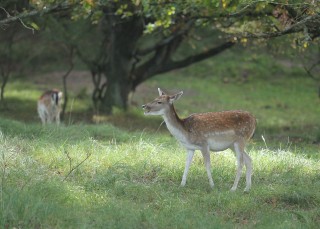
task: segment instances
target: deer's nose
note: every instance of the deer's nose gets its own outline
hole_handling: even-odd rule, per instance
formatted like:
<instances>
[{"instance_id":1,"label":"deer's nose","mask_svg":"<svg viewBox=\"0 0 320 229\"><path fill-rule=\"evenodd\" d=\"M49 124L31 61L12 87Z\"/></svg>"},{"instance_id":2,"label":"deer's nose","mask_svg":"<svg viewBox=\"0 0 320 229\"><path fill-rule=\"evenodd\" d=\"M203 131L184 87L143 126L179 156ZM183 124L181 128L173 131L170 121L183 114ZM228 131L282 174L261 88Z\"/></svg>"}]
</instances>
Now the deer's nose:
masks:
<instances>
[{"instance_id":1,"label":"deer's nose","mask_svg":"<svg viewBox=\"0 0 320 229\"><path fill-rule=\"evenodd\" d=\"M146 105L142 105L142 108L145 109L146 107Z\"/></svg>"}]
</instances>

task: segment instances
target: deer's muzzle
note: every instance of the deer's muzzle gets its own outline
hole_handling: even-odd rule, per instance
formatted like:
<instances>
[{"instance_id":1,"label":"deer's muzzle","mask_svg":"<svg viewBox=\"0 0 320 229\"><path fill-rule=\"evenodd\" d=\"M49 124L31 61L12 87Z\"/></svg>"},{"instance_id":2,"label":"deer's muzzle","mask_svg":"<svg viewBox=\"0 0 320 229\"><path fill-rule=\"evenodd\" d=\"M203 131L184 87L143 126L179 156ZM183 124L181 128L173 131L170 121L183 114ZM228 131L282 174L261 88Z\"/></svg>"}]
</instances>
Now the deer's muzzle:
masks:
<instances>
[{"instance_id":1,"label":"deer's muzzle","mask_svg":"<svg viewBox=\"0 0 320 229\"><path fill-rule=\"evenodd\" d=\"M142 109L144 110L144 114L146 114L150 112L150 107L145 104L146 105L142 105Z\"/></svg>"}]
</instances>

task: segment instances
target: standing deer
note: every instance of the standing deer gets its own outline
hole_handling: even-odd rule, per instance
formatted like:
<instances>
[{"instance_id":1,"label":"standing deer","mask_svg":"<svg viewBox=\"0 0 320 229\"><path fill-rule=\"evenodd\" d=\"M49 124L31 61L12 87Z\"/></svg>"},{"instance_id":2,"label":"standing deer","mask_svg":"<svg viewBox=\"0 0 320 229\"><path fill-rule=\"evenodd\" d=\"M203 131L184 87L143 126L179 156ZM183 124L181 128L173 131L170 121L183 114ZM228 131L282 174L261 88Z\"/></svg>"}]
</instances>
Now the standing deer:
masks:
<instances>
[{"instance_id":1,"label":"standing deer","mask_svg":"<svg viewBox=\"0 0 320 229\"><path fill-rule=\"evenodd\" d=\"M145 115L161 115L163 118L170 133L185 147L188 153L185 167L182 179L181 186L185 186L188 172L195 150L200 150L202 153L210 185L213 189L214 184L211 173L210 151L220 151L230 149L235 152L237 161L237 173L231 191L236 191L244 163L246 167L246 186L244 191L247 192L251 189L252 164L250 156L245 151L245 146L254 133L256 125L256 120L254 116L245 111L233 111L213 112L193 114L186 118L180 119L175 110L173 102L179 99L183 93L182 91L173 95L167 95L158 87L159 97L153 101L142 106Z\"/></svg>"},{"instance_id":2,"label":"standing deer","mask_svg":"<svg viewBox=\"0 0 320 229\"><path fill-rule=\"evenodd\" d=\"M60 117L61 107L62 97L63 93L60 91L56 89L45 91L42 95L38 100L37 107L38 113L43 125L47 123L51 123L56 122L59 126L60 122Z\"/></svg>"}]
</instances>

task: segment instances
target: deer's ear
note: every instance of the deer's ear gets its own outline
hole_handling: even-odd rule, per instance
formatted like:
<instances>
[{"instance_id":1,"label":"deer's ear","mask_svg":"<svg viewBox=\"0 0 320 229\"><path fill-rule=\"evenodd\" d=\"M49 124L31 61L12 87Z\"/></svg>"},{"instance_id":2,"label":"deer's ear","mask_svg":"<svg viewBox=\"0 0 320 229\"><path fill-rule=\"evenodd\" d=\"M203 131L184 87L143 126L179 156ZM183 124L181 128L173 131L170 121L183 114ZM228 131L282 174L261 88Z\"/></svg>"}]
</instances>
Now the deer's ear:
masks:
<instances>
[{"instance_id":1,"label":"deer's ear","mask_svg":"<svg viewBox=\"0 0 320 229\"><path fill-rule=\"evenodd\" d=\"M175 101L177 100L182 96L183 92L184 91L180 91L179 93L172 95L169 97L169 101L171 104Z\"/></svg>"},{"instance_id":2,"label":"deer's ear","mask_svg":"<svg viewBox=\"0 0 320 229\"><path fill-rule=\"evenodd\" d=\"M159 88L158 87L159 96L165 95L165 93Z\"/></svg>"}]
</instances>

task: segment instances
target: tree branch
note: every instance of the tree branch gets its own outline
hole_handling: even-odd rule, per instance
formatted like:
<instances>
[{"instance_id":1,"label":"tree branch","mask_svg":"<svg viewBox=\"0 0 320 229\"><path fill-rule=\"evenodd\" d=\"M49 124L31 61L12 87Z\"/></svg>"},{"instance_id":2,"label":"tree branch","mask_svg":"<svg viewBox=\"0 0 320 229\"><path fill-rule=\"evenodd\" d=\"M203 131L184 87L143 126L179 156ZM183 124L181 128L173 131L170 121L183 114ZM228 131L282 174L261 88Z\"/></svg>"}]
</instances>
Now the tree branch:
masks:
<instances>
[{"instance_id":1,"label":"tree branch","mask_svg":"<svg viewBox=\"0 0 320 229\"><path fill-rule=\"evenodd\" d=\"M61 115L61 119L64 120L65 113L68 101L68 97L67 82L67 78L73 69L74 67L74 47L72 46L67 47L67 48L69 52L68 58L69 66L68 70L65 73L62 77L63 85L64 97L64 101L62 110Z\"/></svg>"},{"instance_id":2,"label":"tree branch","mask_svg":"<svg viewBox=\"0 0 320 229\"><path fill-rule=\"evenodd\" d=\"M312 74L312 70L318 65L320 64L320 60L315 63L309 68L305 65L304 64L304 68L308 76L312 78L312 79L318 81L316 80L320 80L320 77L319 79Z\"/></svg>"},{"instance_id":3,"label":"tree branch","mask_svg":"<svg viewBox=\"0 0 320 229\"><path fill-rule=\"evenodd\" d=\"M66 155L69 161L69 170L68 174L64 177L63 181L64 181L70 176L73 171L74 171L79 167L87 160L88 160L91 155L91 153L87 152L86 157L80 162L73 167L72 166L72 159L69 154L68 151L64 150L66 151L64 152Z\"/></svg>"},{"instance_id":4,"label":"tree branch","mask_svg":"<svg viewBox=\"0 0 320 229\"><path fill-rule=\"evenodd\" d=\"M7 16L7 18L0 20L0 27L16 21L19 21L26 27L22 20L23 19L38 15L47 14L56 11L61 11L69 9L76 4L73 3L73 4L66 3L68 2L63 2L49 7L45 7L41 10L33 10L25 12L20 13L14 16L11 16L2 6L1 9L2 9L6 12Z\"/></svg>"},{"instance_id":5,"label":"tree branch","mask_svg":"<svg viewBox=\"0 0 320 229\"><path fill-rule=\"evenodd\" d=\"M206 59L212 56L214 56L220 53L225 50L231 48L234 44L235 46L235 42L229 41L217 47L215 47L209 50L199 54L191 56L179 61L171 61L171 60L167 63L160 69L155 73L158 74L159 74L170 71L174 69L177 69L182 68L201 61Z\"/></svg>"},{"instance_id":6,"label":"tree branch","mask_svg":"<svg viewBox=\"0 0 320 229\"><path fill-rule=\"evenodd\" d=\"M182 68L201 61L218 54L227 49L232 47L236 43L229 41L219 46L199 54L191 56L179 61L173 61L169 58L162 58L156 53L152 59L140 66L134 71L134 75L137 76L133 82L133 89L142 82L158 74L164 73L172 70ZM165 55L169 55L168 53Z\"/></svg>"},{"instance_id":7,"label":"tree branch","mask_svg":"<svg viewBox=\"0 0 320 229\"><path fill-rule=\"evenodd\" d=\"M302 20L294 24L288 28L281 31L265 33L257 34L249 34L239 37L246 38L272 38L281 36L285 35L304 31L307 26L308 29L308 27L307 23L311 23L314 21L320 25L319 23L320 19L320 15L316 14L317 15L308 16ZM314 37L312 38L317 38L315 37Z\"/></svg>"}]
</instances>

